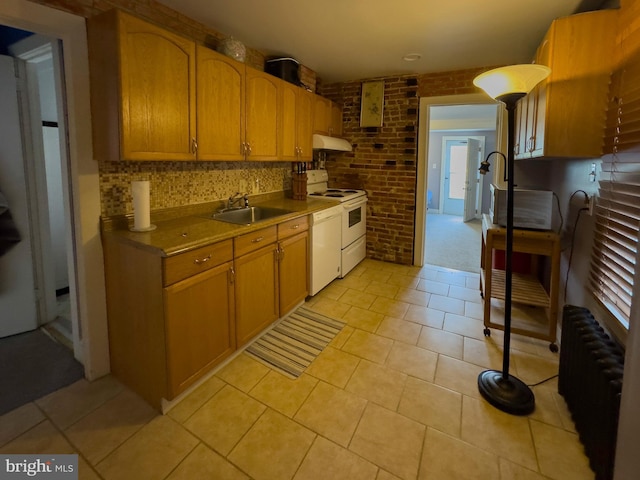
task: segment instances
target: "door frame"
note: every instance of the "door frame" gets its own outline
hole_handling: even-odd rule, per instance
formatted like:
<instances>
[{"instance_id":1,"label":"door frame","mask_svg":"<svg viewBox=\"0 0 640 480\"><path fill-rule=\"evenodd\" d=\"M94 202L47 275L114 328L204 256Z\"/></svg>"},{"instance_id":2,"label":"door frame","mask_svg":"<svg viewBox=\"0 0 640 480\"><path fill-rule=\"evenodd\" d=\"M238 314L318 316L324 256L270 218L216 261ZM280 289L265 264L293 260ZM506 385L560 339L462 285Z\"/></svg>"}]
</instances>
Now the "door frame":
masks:
<instances>
[{"instance_id":1,"label":"door frame","mask_svg":"<svg viewBox=\"0 0 640 480\"><path fill-rule=\"evenodd\" d=\"M418 157L416 187L416 203L414 223L414 249L413 264L417 266L424 266L424 247L426 232L426 212L427 206L426 202L428 179L428 166L427 162L429 142L430 120L429 109L434 106L485 104L494 104L498 103L482 93L445 96L420 97L418 144ZM503 151L506 147L507 137L506 112L504 108L499 106L497 112L496 149ZM493 180L497 181L496 172L500 171L497 165L493 170Z\"/></svg>"},{"instance_id":2,"label":"door frame","mask_svg":"<svg viewBox=\"0 0 640 480\"><path fill-rule=\"evenodd\" d=\"M71 215L73 227L71 247L75 262L75 270L70 278L70 288L76 289L78 315L76 329L80 348L73 352L84 367L86 379L93 380L110 372L103 255L100 232L101 205L98 163L93 159L90 102L88 51L85 18L31 2L20 0L3 0L0 4L0 23L62 40L63 49L67 137L66 142L69 160L68 181L67 185L71 201Z\"/></svg>"}]
</instances>

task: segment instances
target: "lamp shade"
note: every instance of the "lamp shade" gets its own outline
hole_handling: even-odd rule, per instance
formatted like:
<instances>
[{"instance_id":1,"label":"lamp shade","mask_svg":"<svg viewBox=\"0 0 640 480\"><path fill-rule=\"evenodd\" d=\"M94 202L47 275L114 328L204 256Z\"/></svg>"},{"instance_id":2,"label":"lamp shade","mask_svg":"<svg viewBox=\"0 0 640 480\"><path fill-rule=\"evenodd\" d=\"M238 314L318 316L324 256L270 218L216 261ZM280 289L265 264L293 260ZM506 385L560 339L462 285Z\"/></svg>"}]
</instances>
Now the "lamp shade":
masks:
<instances>
[{"instance_id":1,"label":"lamp shade","mask_svg":"<svg viewBox=\"0 0 640 480\"><path fill-rule=\"evenodd\" d=\"M551 72L550 68L543 65L533 64L521 64L497 68L483 73L477 76L473 81L474 85L482 89L490 96L495 99L510 94L527 94L541 81L547 77Z\"/></svg>"}]
</instances>

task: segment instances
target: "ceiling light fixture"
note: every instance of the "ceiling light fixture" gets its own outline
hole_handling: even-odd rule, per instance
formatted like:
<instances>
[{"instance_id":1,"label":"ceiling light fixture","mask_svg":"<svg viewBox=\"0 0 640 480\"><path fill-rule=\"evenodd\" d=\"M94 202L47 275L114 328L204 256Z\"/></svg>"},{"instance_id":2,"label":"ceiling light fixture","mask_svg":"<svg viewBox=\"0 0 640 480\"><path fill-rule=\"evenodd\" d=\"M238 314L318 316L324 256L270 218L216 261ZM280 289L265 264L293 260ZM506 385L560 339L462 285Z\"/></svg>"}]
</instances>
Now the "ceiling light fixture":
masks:
<instances>
[{"instance_id":1,"label":"ceiling light fixture","mask_svg":"<svg viewBox=\"0 0 640 480\"><path fill-rule=\"evenodd\" d=\"M403 60L407 61L408 62L413 62L418 60L421 59L421 54L417 53L410 53L403 56Z\"/></svg>"}]
</instances>

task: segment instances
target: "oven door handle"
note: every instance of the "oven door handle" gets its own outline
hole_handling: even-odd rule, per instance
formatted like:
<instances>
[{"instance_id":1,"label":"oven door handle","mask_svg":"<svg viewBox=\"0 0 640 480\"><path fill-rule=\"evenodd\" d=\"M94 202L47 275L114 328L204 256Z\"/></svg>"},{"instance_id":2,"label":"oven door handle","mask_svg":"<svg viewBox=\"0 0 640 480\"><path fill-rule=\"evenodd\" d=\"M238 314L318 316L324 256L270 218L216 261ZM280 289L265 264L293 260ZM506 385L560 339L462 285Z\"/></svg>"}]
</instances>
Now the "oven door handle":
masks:
<instances>
[{"instance_id":1,"label":"oven door handle","mask_svg":"<svg viewBox=\"0 0 640 480\"><path fill-rule=\"evenodd\" d=\"M345 209L353 209L362 206L366 204L368 200L367 197L355 199L351 202L345 202L343 205Z\"/></svg>"}]
</instances>

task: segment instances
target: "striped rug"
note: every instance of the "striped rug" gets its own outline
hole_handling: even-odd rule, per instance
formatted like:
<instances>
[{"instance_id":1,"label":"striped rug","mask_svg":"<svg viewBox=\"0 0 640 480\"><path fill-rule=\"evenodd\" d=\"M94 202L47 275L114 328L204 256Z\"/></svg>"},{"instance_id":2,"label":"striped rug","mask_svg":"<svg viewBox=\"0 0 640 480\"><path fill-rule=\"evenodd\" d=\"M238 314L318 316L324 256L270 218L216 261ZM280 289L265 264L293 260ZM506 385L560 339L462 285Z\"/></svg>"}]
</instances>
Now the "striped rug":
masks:
<instances>
[{"instance_id":1,"label":"striped rug","mask_svg":"<svg viewBox=\"0 0 640 480\"><path fill-rule=\"evenodd\" d=\"M310 310L304 307L300 307L282 320L256 340L245 351L268 365L290 376L297 378L323 350L342 328L344 323Z\"/></svg>"}]
</instances>

